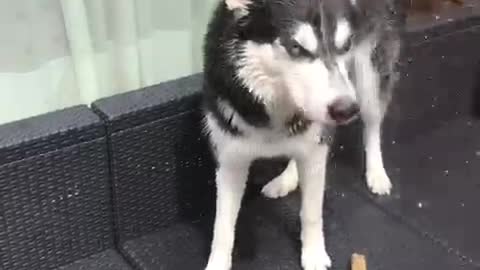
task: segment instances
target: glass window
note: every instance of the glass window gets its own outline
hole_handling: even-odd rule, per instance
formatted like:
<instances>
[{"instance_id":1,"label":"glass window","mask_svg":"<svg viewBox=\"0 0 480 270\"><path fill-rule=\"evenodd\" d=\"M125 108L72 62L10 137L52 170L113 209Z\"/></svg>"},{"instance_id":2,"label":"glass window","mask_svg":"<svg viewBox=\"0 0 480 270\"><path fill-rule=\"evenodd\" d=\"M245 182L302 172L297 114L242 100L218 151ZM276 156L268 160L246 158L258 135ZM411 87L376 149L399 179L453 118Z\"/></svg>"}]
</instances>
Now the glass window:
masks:
<instances>
[{"instance_id":1,"label":"glass window","mask_svg":"<svg viewBox=\"0 0 480 270\"><path fill-rule=\"evenodd\" d=\"M0 0L0 64L0 124L78 104L88 104L96 99L158 83L201 71L202 62L201 51L204 32L213 7L218 0L181 0L169 1L147 0Z\"/></svg>"}]
</instances>

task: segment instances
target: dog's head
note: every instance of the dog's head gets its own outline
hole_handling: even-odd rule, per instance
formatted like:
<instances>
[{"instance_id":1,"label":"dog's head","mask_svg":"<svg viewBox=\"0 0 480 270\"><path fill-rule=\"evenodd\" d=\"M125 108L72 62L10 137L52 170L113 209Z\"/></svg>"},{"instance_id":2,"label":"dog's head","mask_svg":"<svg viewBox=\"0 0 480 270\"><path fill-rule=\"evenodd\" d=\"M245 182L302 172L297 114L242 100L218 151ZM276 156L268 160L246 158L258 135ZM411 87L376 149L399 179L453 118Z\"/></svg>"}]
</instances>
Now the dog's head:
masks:
<instances>
[{"instance_id":1,"label":"dog's head","mask_svg":"<svg viewBox=\"0 0 480 270\"><path fill-rule=\"evenodd\" d=\"M251 92L267 102L279 95L286 95L303 112L306 117L314 121L331 124L343 124L352 119L359 112L352 76L349 72L353 63L351 55L355 45L354 34L358 27L358 3L372 0L224 0L236 18L236 23L240 29L235 53L236 55L237 77Z\"/></svg>"}]
</instances>

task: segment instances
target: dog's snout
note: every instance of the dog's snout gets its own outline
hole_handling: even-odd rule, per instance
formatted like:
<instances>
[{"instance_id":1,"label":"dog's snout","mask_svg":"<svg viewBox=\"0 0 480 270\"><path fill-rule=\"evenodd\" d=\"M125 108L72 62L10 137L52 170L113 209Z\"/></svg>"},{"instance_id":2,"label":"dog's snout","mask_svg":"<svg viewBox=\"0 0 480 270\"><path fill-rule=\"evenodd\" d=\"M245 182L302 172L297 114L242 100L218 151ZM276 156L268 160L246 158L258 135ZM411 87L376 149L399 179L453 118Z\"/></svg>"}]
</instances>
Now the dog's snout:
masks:
<instances>
[{"instance_id":1,"label":"dog's snout","mask_svg":"<svg viewBox=\"0 0 480 270\"><path fill-rule=\"evenodd\" d=\"M360 110L359 105L353 99L349 98L338 98L328 107L328 111L330 118L334 121L339 124L343 124L348 122L357 116Z\"/></svg>"}]
</instances>

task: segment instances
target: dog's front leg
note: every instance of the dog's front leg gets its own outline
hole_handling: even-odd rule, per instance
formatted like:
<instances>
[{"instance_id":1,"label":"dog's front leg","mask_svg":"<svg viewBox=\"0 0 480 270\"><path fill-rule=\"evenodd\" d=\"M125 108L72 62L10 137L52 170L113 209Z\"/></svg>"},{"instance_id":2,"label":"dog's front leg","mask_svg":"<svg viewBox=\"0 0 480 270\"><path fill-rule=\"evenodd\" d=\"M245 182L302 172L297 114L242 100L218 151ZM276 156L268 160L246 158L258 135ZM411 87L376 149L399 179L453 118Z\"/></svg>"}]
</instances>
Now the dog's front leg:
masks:
<instances>
[{"instance_id":1,"label":"dog's front leg","mask_svg":"<svg viewBox=\"0 0 480 270\"><path fill-rule=\"evenodd\" d=\"M326 250L323 229L323 205L325 185L325 174L328 150L328 145L320 145L315 147L313 151L308 153L297 161L298 171L302 194L302 203L300 216L302 225L301 237L302 243L302 265L305 270L325 270L331 266L331 260Z\"/></svg>"},{"instance_id":2,"label":"dog's front leg","mask_svg":"<svg viewBox=\"0 0 480 270\"><path fill-rule=\"evenodd\" d=\"M365 52L357 55L356 62L356 75L358 86L358 96L360 103L361 115L365 125L363 134L366 154L366 177L367 185L373 193L380 195L386 195L390 194L392 187L391 181L385 170L383 160L381 142L381 130L383 121L388 103L388 98L393 87L395 75L391 70L391 76L380 76L379 63L373 63L370 53ZM381 84L385 88L381 90ZM383 55L384 58L388 56Z\"/></svg>"},{"instance_id":3,"label":"dog's front leg","mask_svg":"<svg viewBox=\"0 0 480 270\"><path fill-rule=\"evenodd\" d=\"M235 228L237 219L248 176L249 162L245 161L235 160L231 159L219 160L219 167L216 174L217 197L216 208L216 213L213 239L210 256L206 270L229 270L231 267L233 244L234 246Z\"/></svg>"},{"instance_id":4,"label":"dog's front leg","mask_svg":"<svg viewBox=\"0 0 480 270\"><path fill-rule=\"evenodd\" d=\"M366 157L366 178L368 186L373 193L380 195L389 195L392 188L392 184L390 179L386 172L383 161L381 142L381 128L383 115L379 114L369 116L368 112L363 114L365 126L364 131L364 138ZM364 109L368 111L373 109Z\"/></svg>"}]
</instances>

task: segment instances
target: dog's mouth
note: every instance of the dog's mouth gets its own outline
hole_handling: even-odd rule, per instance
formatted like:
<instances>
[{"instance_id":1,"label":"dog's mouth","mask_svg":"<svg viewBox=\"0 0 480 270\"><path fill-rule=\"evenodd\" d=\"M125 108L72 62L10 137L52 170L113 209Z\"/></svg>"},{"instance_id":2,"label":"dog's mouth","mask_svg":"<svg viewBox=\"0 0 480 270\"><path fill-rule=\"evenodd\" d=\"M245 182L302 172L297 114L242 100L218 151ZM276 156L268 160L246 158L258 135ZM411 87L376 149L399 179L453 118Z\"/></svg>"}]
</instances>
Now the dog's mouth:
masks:
<instances>
[{"instance_id":1,"label":"dog's mouth","mask_svg":"<svg viewBox=\"0 0 480 270\"><path fill-rule=\"evenodd\" d=\"M360 118L360 117L358 114L351 117L339 117L335 119L335 120L330 117L328 117L326 121L326 125L333 127L338 126L343 126L348 125L354 122Z\"/></svg>"},{"instance_id":2,"label":"dog's mouth","mask_svg":"<svg viewBox=\"0 0 480 270\"><path fill-rule=\"evenodd\" d=\"M342 125L347 125L357 120L358 118L359 120L359 116L358 114L356 115L352 116L354 117L340 119L333 122L336 122L336 124L341 126Z\"/></svg>"}]
</instances>

